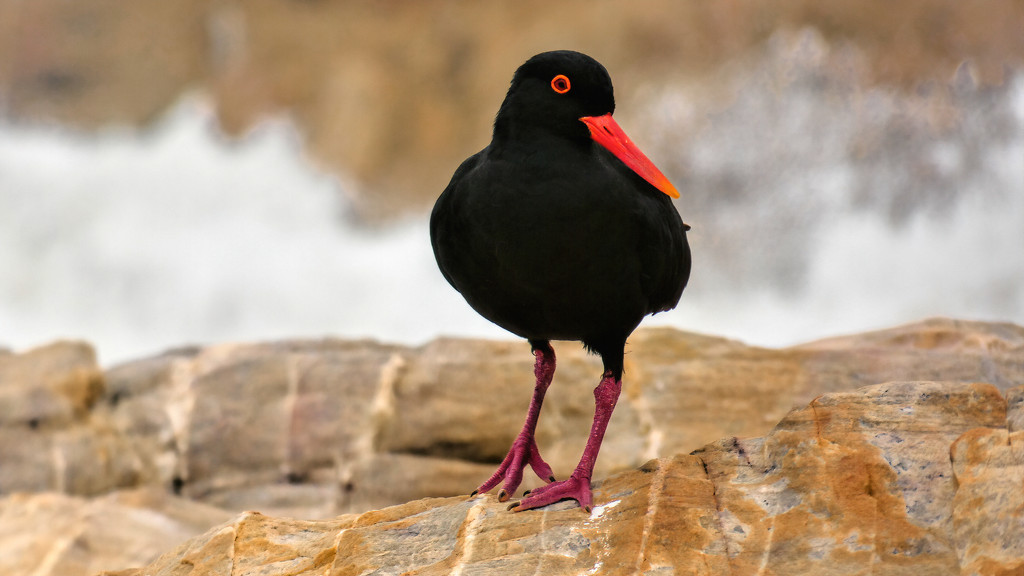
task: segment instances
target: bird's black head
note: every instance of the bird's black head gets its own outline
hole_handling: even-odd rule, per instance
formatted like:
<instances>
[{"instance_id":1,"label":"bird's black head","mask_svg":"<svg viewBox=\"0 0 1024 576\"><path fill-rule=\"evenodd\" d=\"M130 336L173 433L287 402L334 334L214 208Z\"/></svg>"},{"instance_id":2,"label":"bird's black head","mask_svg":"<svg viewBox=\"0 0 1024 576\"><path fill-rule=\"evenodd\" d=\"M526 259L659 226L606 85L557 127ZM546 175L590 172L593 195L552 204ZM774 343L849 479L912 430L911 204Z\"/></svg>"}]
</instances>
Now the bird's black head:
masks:
<instances>
[{"instance_id":1,"label":"bird's black head","mask_svg":"<svg viewBox=\"0 0 1024 576\"><path fill-rule=\"evenodd\" d=\"M554 137L591 145L595 143L619 159L623 164L657 189L676 199L679 192L660 171L632 142L612 117L615 106L612 84L606 69L594 59L579 52L555 51L539 54L528 60L516 71L507 95L496 117L493 138L489 148L492 154L498 154L511 142L525 143L537 150L544 150L545 138Z\"/></svg>"},{"instance_id":2,"label":"bird's black head","mask_svg":"<svg viewBox=\"0 0 1024 576\"><path fill-rule=\"evenodd\" d=\"M508 92L495 120L495 138L501 137L521 129L544 128L566 136L584 139L590 138L588 128L578 119L588 116L600 116L612 113L615 107L612 83L607 70L596 60L579 52L565 50L541 53L529 59L515 73Z\"/></svg>"}]
</instances>

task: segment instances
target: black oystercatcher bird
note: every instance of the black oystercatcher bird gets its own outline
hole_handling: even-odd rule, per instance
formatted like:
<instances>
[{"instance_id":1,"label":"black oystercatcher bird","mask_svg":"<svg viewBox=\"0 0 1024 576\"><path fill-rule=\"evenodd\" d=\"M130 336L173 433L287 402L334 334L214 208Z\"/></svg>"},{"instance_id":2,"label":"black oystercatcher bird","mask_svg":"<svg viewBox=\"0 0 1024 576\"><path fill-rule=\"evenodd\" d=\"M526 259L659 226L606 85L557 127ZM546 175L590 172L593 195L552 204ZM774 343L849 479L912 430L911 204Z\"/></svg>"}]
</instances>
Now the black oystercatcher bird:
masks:
<instances>
[{"instance_id":1,"label":"black oystercatcher bird","mask_svg":"<svg viewBox=\"0 0 1024 576\"><path fill-rule=\"evenodd\" d=\"M430 225L433 250L442 274L480 315L529 341L534 354L536 384L524 426L497 471L473 493L485 492L503 482L498 500L505 501L518 487L527 464L548 483L509 508L516 511L540 507L565 499L575 499L588 512L592 504L590 481L605 431L621 389L625 341L646 315L675 308L688 279L691 262L685 226L670 199L679 195L671 183L631 141L613 119L614 101L612 84L606 69L592 57L573 51L553 51L532 57L517 70L496 118L491 144L462 163L433 208ZM553 378L556 360L550 340L576 340L603 359L604 373L594 392L596 407L591 433L578 466L566 480L556 482L550 466L541 458L534 436L544 395Z\"/></svg>"}]
</instances>

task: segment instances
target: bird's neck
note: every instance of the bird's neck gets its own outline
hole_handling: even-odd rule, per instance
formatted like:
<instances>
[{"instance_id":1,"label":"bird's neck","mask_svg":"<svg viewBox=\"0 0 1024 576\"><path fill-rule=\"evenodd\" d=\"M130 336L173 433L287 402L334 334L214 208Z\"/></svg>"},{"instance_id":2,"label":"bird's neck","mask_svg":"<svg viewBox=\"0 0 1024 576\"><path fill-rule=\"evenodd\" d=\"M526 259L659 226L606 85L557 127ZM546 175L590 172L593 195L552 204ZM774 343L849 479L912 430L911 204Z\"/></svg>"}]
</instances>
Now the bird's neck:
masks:
<instances>
[{"instance_id":1,"label":"bird's neck","mask_svg":"<svg viewBox=\"0 0 1024 576\"><path fill-rule=\"evenodd\" d=\"M544 148L568 150L585 150L593 144L586 127L582 122L578 122L580 130L568 129L564 126L560 127L554 127L549 124L524 122L518 118L513 122L505 121L500 117L496 120L492 140L491 148L504 149L531 149Z\"/></svg>"},{"instance_id":2,"label":"bird's neck","mask_svg":"<svg viewBox=\"0 0 1024 576\"><path fill-rule=\"evenodd\" d=\"M550 139L573 141L582 144L591 140L587 125L575 118L553 118L548 114L544 114L536 103L525 100L513 89L508 94L500 107L495 119L492 141L500 144L518 141L523 142L540 142Z\"/></svg>"}]
</instances>

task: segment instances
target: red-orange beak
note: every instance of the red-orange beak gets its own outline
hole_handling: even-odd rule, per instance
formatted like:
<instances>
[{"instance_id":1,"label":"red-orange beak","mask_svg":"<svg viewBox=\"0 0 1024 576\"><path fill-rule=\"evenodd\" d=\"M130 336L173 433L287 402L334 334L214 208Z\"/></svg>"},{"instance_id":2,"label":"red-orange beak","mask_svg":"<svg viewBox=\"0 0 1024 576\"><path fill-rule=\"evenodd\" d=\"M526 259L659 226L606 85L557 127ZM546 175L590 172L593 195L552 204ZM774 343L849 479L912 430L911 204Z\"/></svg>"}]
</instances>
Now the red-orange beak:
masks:
<instances>
[{"instance_id":1,"label":"red-orange beak","mask_svg":"<svg viewBox=\"0 0 1024 576\"><path fill-rule=\"evenodd\" d=\"M631 169L659 190L673 198L679 198L679 193L664 174L637 148L613 118L611 114L606 114L601 116L585 117L580 118L589 128L592 139L612 153Z\"/></svg>"}]
</instances>

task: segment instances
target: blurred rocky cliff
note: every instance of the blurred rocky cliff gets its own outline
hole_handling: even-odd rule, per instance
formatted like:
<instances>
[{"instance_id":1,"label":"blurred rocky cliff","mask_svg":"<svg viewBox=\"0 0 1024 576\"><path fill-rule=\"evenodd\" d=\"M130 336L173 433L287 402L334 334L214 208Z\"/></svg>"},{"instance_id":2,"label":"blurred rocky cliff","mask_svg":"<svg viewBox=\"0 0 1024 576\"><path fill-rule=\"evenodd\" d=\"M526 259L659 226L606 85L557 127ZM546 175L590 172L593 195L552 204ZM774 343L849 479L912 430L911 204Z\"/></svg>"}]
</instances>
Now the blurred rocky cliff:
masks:
<instances>
[{"instance_id":1,"label":"blurred rocky cliff","mask_svg":"<svg viewBox=\"0 0 1024 576\"><path fill-rule=\"evenodd\" d=\"M676 206L691 228L695 270L682 305L653 321L773 347L937 316L1024 323L1024 193L1024 7L1020 1L809 2L620 3L464 2L187 1L168 3L69 2L0 0L0 344L23 350L68 334L94 342L105 364L188 343L278 339L314 334L336 334L418 344L442 334L492 336L495 329L472 312L436 271L427 240L427 211L460 161L487 144L491 121L516 66L539 50L570 47L591 53L608 66L615 82L620 124L683 192Z\"/></svg>"},{"instance_id":2,"label":"blurred rocky cliff","mask_svg":"<svg viewBox=\"0 0 1024 576\"><path fill-rule=\"evenodd\" d=\"M302 127L310 154L325 166L356 181L349 191L360 215L371 220L426 208L446 182L454 166L488 142L489 126L514 68L534 52L569 47L593 54L611 70L626 121L641 142L656 140L656 130L641 125L649 121L691 131L700 128L677 118L644 118L639 111L656 106L665 90L685 93L706 114L739 96L732 76L755 69L767 42L778 34L813 29L831 50L821 64L861 95L880 84L905 93L928 125L909 124L903 130L943 132L959 123L949 98L957 71L979 87L1001 86L1024 61L1024 5L1019 1L989 2L983 6L953 1L819 3L814 1L682 3L660 0L642 4L573 2L386 2L358 3L270 0L248 2L197 0L163 3L83 2L3 0L0 4L0 114L16 120L53 121L90 130L112 124L146 126L186 92L199 91L214 99L220 125L230 134L240 134L270 113L287 113ZM786 72L774 78L777 90L785 90ZM867 138L860 144L868 156L876 143ZM683 176L683 167L670 167L670 176Z\"/></svg>"}]
</instances>

